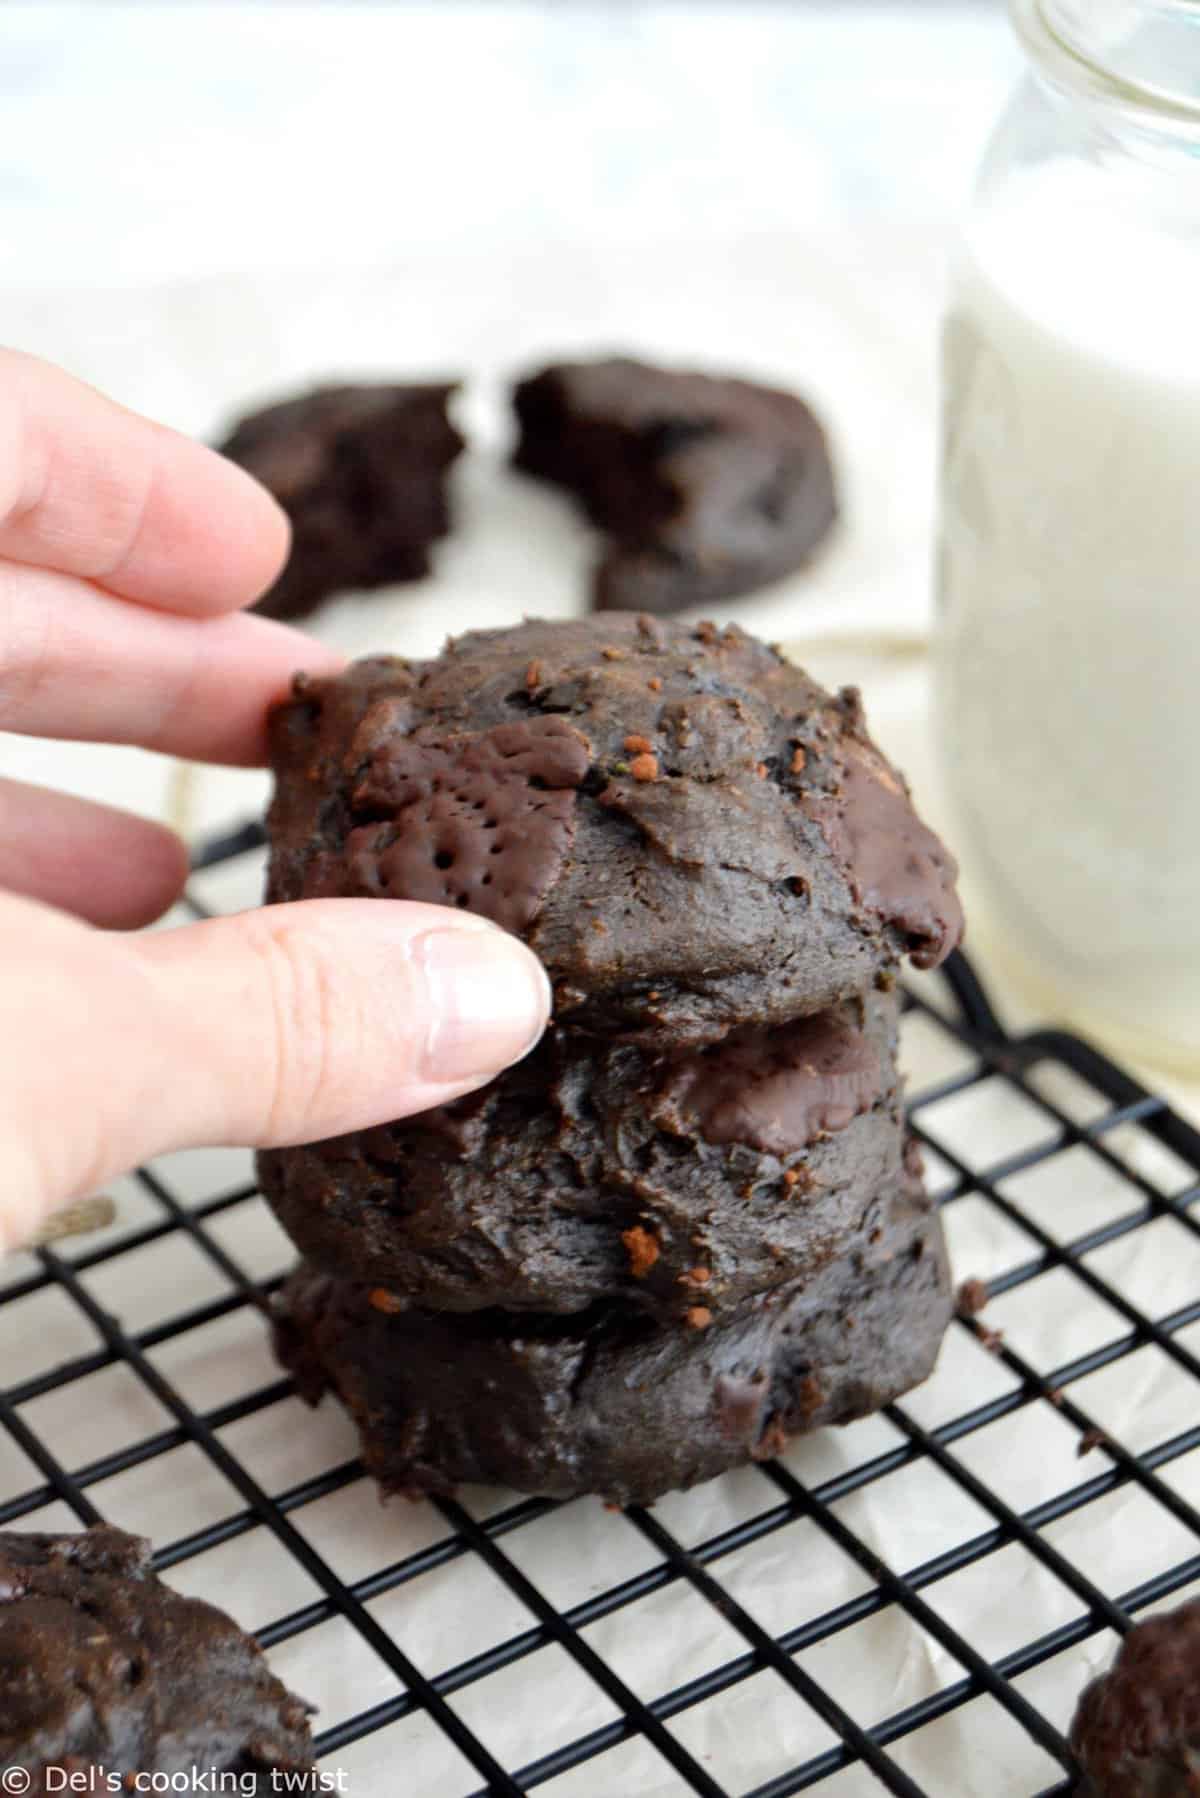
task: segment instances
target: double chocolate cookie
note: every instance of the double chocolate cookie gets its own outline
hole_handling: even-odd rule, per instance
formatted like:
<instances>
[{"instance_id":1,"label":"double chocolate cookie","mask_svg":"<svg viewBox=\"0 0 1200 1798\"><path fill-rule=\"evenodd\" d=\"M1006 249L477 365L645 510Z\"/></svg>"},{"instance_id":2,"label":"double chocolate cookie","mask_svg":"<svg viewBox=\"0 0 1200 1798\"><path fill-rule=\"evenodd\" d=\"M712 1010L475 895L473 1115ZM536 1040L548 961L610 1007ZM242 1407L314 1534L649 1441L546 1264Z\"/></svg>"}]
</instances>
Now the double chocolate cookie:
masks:
<instances>
[{"instance_id":1,"label":"double chocolate cookie","mask_svg":"<svg viewBox=\"0 0 1200 1798\"><path fill-rule=\"evenodd\" d=\"M63 1772L85 1777L90 1767L118 1776L220 1774L239 1775L238 1790L272 1791L271 1773L300 1775L313 1767L308 1707L273 1677L259 1647L219 1610L171 1591L151 1572L149 1543L111 1528L98 1527L79 1535L0 1534L0 1766L29 1773L32 1795L64 1790Z\"/></svg>"},{"instance_id":2,"label":"double chocolate cookie","mask_svg":"<svg viewBox=\"0 0 1200 1798\"><path fill-rule=\"evenodd\" d=\"M302 683L272 720L271 901L344 894L419 899L469 909L524 937L550 970L560 1023L675 1049L713 1041L745 1023L770 1026L810 1015L868 987L906 952L923 968L938 964L962 932L953 860L914 814L905 785L870 741L855 691L832 697L791 664L742 632L618 615L471 634L453 641L436 661L366 660L335 680Z\"/></svg>"},{"instance_id":3,"label":"double chocolate cookie","mask_svg":"<svg viewBox=\"0 0 1200 1798\"><path fill-rule=\"evenodd\" d=\"M281 619L302 616L336 593L419 579L430 571L429 547L450 529L445 476L465 442L445 413L454 384L329 386L271 406L242 419L220 449L272 491L292 525L292 549L286 568L256 609Z\"/></svg>"},{"instance_id":4,"label":"double chocolate cookie","mask_svg":"<svg viewBox=\"0 0 1200 1798\"><path fill-rule=\"evenodd\" d=\"M1092 1682L1082 1696L1069 1736L1084 1775L1077 1798L1184 1798L1200 1790L1200 1599L1153 1617L1129 1631L1111 1671Z\"/></svg>"},{"instance_id":5,"label":"double chocolate cookie","mask_svg":"<svg viewBox=\"0 0 1200 1798\"><path fill-rule=\"evenodd\" d=\"M953 1309L940 1227L916 1179L909 1174L852 1249L801 1283L757 1294L720 1320L698 1315L672 1329L619 1305L603 1304L571 1317L483 1310L466 1316L416 1309L380 1311L365 1288L302 1268L290 1281L279 1331L279 1354L310 1401L335 1390L360 1427L367 1464L385 1489L414 1495L477 1480L560 1497L596 1492L619 1504L643 1503L747 1461L778 1453L790 1436L868 1415L927 1377Z\"/></svg>"},{"instance_id":6,"label":"double chocolate cookie","mask_svg":"<svg viewBox=\"0 0 1200 1798\"><path fill-rule=\"evenodd\" d=\"M518 385L513 398L520 428L515 466L569 489L610 543L594 574L594 600L597 608L664 613L738 596L794 571L810 558L830 531L838 512L835 480L824 430L808 406L794 394L742 380L662 369L627 358L551 366Z\"/></svg>"},{"instance_id":7,"label":"double chocolate cookie","mask_svg":"<svg viewBox=\"0 0 1200 1798\"><path fill-rule=\"evenodd\" d=\"M901 1099L895 1061L898 1004L894 995L875 994L771 1031L749 1026L716 1045L671 1056L553 1030L535 1054L479 1093L411 1120L302 1148L263 1153L258 1161L263 1191L305 1257L331 1274L382 1289L375 1296L386 1307L394 1296L438 1310L539 1309L561 1316L612 1298L660 1317L686 1318L697 1306L722 1315L749 1295L809 1276L853 1246L901 1183Z\"/></svg>"}]
</instances>

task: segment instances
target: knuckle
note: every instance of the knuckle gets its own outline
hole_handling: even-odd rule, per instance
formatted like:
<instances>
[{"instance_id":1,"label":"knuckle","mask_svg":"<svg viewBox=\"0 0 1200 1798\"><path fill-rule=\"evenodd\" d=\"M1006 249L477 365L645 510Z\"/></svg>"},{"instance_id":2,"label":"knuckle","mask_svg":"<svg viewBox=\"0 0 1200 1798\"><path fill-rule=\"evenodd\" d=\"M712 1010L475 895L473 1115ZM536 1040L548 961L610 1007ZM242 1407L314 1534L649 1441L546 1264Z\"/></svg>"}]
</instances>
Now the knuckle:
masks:
<instances>
[{"instance_id":1,"label":"knuckle","mask_svg":"<svg viewBox=\"0 0 1200 1798\"><path fill-rule=\"evenodd\" d=\"M319 1134L321 1118L336 1087L340 1044L346 1040L347 1020L335 961L326 943L310 929L286 922L270 926L257 941L267 994L267 1040L270 1058L263 1085L264 1103L261 1131L264 1138L277 1142L302 1139L312 1125Z\"/></svg>"},{"instance_id":2,"label":"knuckle","mask_svg":"<svg viewBox=\"0 0 1200 1798\"><path fill-rule=\"evenodd\" d=\"M54 615L52 607L29 602L26 592L28 577L17 565L0 563L0 729L20 728L22 719L37 709L40 696L52 679L54 664Z\"/></svg>"},{"instance_id":3,"label":"knuckle","mask_svg":"<svg viewBox=\"0 0 1200 1798\"><path fill-rule=\"evenodd\" d=\"M134 456L127 456L115 477L97 482L88 497L86 530L88 565L79 571L101 582L119 580L136 554L145 533L147 520L152 511L159 483L158 463L148 454L139 462Z\"/></svg>"}]
</instances>

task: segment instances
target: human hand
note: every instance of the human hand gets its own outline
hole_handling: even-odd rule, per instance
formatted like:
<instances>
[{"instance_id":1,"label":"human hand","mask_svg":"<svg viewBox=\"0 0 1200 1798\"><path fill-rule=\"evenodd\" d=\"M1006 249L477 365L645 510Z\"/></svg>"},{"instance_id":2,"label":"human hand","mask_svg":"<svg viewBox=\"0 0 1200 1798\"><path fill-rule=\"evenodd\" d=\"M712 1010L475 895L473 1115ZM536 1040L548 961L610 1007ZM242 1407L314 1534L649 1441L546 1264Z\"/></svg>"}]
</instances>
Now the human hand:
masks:
<instances>
[{"instance_id":1,"label":"human hand","mask_svg":"<svg viewBox=\"0 0 1200 1798\"><path fill-rule=\"evenodd\" d=\"M34 787L0 783L0 987L0 1253L32 1238L52 1211L140 1161L175 1148L215 1142L275 1146L321 1138L428 1108L477 1087L527 1052L546 1024L550 993L541 967L523 944L479 919L437 906L342 899L285 905L146 935L117 934L155 919L177 898L187 872L184 846L164 827ZM341 659L296 631L240 611L271 584L287 553L287 523L273 500L246 475L212 452L120 408L47 364L0 350L0 730L142 746L195 759L258 763L265 753L265 711L298 669L335 670Z\"/></svg>"}]
</instances>

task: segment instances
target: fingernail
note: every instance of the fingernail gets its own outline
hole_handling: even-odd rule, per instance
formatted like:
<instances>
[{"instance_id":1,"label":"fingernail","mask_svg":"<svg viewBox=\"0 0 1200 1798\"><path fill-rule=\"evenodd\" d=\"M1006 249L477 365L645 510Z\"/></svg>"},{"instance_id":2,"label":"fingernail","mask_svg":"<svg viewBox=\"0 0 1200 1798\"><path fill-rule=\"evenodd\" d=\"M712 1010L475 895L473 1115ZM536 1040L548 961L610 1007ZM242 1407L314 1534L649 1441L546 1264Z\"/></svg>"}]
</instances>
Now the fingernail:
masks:
<instances>
[{"instance_id":1,"label":"fingernail","mask_svg":"<svg viewBox=\"0 0 1200 1798\"><path fill-rule=\"evenodd\" d=\"M422 1071L429 1082L450 1084L490 1078L527 1054L543 1033L551 1008L550 984L539 962L520 941L499 929L459 928L428 931L414 942L414 956L425 975L431 1012Z\"/></svg>"}]
</instances>

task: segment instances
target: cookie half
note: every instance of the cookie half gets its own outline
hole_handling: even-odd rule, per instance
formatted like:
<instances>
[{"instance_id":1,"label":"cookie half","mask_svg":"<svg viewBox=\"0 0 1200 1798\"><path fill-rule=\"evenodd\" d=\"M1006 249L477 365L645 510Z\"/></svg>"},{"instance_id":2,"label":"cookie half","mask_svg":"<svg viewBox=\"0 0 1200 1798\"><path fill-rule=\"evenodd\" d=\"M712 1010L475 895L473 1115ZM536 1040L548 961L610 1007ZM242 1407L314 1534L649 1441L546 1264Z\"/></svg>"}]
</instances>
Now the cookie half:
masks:
<instances>
[{"instance_id":1,"label":"cookie half","mask_svg":"<svg viewBox=\"0 0 1200 1798\"><path fill-rule=\"evenodd\" d=\"M453 383L327 386L268 407L240 420L220 449L267 487L287 513L292 529L292 548L285 569L255 609L280 619L304 616L334 594L417 580L430 571L430 547L451 528L445 478L465 441L447 417L447 403L457 389Z\"/></svg>"},{"instance_id":2,"label":"cookie half","mask_svg":"<svg viewBox=\"0 0 1200 1798\"><path fill-rule=\"evenodd\" d=\"M838 516L836 484L826 434L812 410L798 395L749 381L667 369L623 357L551 366L519 384L513 398L520 429L515 466L568 490L610 542L595 572L593 594L596 607L662 614L744 595L802 567L823 544Z\"/></svg>"}]
</instances>

